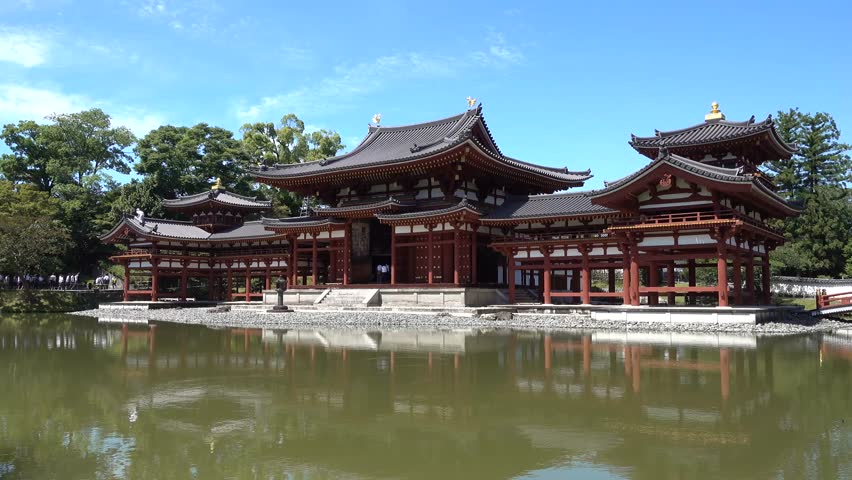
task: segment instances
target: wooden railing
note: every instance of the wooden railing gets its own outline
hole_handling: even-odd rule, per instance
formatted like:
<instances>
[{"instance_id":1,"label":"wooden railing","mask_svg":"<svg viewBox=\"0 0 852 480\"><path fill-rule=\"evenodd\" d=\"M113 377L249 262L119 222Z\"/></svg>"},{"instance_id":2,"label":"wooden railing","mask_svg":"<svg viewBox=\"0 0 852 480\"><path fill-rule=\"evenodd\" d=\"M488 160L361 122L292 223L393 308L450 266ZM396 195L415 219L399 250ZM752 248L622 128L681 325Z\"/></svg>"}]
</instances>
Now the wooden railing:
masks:
<instances>
[{"instance_id":1,"label":"wooden railing","mask_svg":"<svg viewBox=\"0 0 852 480\"><path fill-rule=\"evenodd\" d=\"M780 231L771 227L760 221L734 210L726 209L719 212L706 211L677 213L672 213L643 216L616 220L613 226L620 227L625 227L638 224L649 225L662 225L706 221L733 220L738 220L779 235L783 235Z\"/></svg>"},{"instance_id":2,"label":"wooden railing","mask_svg":"<svg viewBox=\"0 0 852 480\"><path fill-rule=\"evenodd\" d=\"M816 297L816 306L817 310L821 310L831 308L852 305L852 292L841 292L843 293L827 294L818 294Z\"/></svg>"}]
</instances>

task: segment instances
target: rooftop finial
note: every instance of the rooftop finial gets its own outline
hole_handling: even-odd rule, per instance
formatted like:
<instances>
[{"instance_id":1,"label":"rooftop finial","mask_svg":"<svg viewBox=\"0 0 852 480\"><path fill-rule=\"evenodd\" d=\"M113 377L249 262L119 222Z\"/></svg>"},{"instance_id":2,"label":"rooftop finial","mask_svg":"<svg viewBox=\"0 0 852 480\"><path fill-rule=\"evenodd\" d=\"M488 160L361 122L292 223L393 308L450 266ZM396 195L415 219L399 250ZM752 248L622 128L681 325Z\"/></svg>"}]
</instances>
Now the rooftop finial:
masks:
<instances>
[{"instance_id":1,"label":"rooftop finial","mask_svg":"<svg viewBox=\"0 0 852 480\"><path fill-rule=\"evenodd\" d=\"M215 182L211 188L211 190L218 190L222 188L222 185L221 178L217 177Z\"/></svg>"},{"instance_id":2,"label":"rooftop finial","mask_svg":"<svg viewBox=\"0 0 852 480\"><path fill-rule=\"evenodd\" d=\"M705 120L706 122L718 120L725 120L725 115L720 111L718 102L714 101L711 105L711 110L709 114L705 115Z\"/></svg>"},{"instance_id":3,"label":"rooftop finial","mask_svg":"<svg viewBox=\"0 0 852 480\"><path fill-rule=\"evenodd\" d=\"M374 115L372 119L373 123L377 126L379 126L381 119L382 116L381 113L378 113Z\"/></svg>"},{"instance_id":4,"label":"rooftop finial","mask_svg":"<svg viewBox=\"0 0 852 480\"><path fill-rule=\"evenodd\" d=\"M476 102L476 98L469 96L466 99L468 106L469 109L473 108Z\"/></svg>"}]
</instances>

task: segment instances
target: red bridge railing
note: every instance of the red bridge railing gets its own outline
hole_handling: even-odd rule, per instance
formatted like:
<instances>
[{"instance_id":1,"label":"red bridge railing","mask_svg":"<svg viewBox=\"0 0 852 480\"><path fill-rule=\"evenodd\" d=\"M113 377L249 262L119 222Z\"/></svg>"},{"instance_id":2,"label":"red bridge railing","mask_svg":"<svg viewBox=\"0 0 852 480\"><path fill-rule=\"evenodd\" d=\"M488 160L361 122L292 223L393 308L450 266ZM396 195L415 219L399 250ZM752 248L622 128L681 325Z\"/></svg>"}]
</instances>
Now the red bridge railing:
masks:
<instances>
[{"instance_id":1,"label":"red bridge railing","mask_svg":"<svg viewBox=\"0 0 852 480\"><path fill-rule=\"evenodd\" d=\"M840 292L842 293L828 294L818 294L816 297L816 308L820 310L837 307L852 305L852 292Z\"/></svg>"}]
</instances>

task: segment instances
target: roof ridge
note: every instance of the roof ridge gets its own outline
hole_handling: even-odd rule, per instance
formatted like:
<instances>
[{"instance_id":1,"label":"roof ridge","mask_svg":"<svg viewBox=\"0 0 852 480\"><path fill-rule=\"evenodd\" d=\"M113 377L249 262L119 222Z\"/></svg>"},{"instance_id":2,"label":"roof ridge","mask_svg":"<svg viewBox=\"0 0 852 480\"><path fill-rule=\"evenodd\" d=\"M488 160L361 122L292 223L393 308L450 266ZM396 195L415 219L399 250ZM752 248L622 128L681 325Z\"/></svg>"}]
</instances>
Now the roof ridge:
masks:
<instances>
[{"instance_id":1,"label":"roof ridge","mask_svg":"<svg viewBox=\"0 0 852 480\"><path fill-rule=\"evenodd\" d=\"M655 129L655 135L643 137L633 135L633 138L637 140L661 138L664 138L696 129L708 127L715 125L721 125L744 128L749 127L765 127L771 125L771 114L766 120L759 122L755 122L753 115L749 120L741 121L737 121L719 120L708 122L707 121L679 129L663 131Z\"/></svg>"}]
</instances>

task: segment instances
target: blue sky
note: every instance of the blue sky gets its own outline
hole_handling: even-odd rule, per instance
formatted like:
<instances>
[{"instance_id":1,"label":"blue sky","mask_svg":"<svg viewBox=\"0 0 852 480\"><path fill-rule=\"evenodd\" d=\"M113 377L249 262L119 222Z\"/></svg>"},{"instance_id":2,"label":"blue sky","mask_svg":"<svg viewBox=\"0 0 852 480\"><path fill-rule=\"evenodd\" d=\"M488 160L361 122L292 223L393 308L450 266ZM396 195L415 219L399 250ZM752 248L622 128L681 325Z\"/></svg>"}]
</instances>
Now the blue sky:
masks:
<instances>
[{"instance_id":1,"label":"blue sky","mask_svg":"<svg viewBox=\"0 0 852 480\"><path fill-rule=\"evenodd\" d=\"M0 4L0 123L99 106L141 136L160 124L191 125L202 121L237 131L244 122L276 120L293 111L311 127L337 130L351 149L362 137L373 114L381 113L384 126L439 119L465 110L467 95L481 100L492 132L504 153L532 162L580 170L591 168L595 177L586 185L594 189L645 164L627 144L630 134L645 135L700 123L715 99L730 121L758 117L791 107L833 113L849 142L852 129L852 38L849 33L852 8L847 2L619 2L406 2L400 1L310 2L195 0L3 0Z\"/></svg>"}]
</instances>

